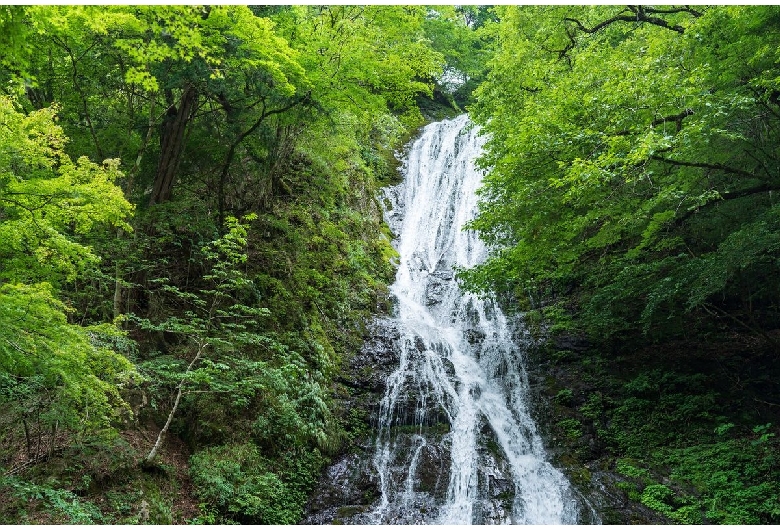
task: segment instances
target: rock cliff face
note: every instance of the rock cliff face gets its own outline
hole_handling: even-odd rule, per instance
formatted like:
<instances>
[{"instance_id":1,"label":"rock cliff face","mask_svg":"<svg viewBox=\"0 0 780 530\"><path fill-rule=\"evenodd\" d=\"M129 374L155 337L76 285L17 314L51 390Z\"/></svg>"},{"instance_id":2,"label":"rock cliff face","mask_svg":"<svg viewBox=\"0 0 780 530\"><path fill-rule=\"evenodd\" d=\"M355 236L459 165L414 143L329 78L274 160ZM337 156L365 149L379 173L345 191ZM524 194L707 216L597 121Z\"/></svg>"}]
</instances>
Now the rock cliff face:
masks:
<instances>
[{"instance_id":1,"label":"rock cliff face","mask_svg":"<svg viewBox=\"0 0 780 530\"><path fill-rule=\"evenodd\" d=\"M430 425L420 426L414 422L414 414L409 414L394 427L394 441L398 454L414 455L416 473L412 480L414 497L389 509L382 519L387 524L421 524L437 518L442 504L446 501L450 478L452 433L445 417L438 416ZM349 451L335 460L325 471L307 506L307 514L301 524L368 524L376 521L381 494L381 480L375 465L375 434L370 434L356 441ZM377 426L378 405L384 396L387 381L400 360L398 323L390 318L380 318L372 326L362 350L350 360L343 384L351 390L343 405L371 414L371 426ZM479 430L479 445L485 448L479 455L478 470L479 500L475 509L475 524L500 524L510 521L516 491L511 472L487 422L482 421ZM408 469L400 465L390 470L391 479L400 482L406 480ZM410 397L405 409L415 411L414 397Z\"/></svg>"},{"instance_id":2,"label":"rock cliff face","mask_svg":"<svg viewBox=\"0 0 780 530\"><path fill-rule=\"evenodd\" d=\"M354 441L349 451L335 460L325 471L307 506L307 512L302 524L317 524L360 523L380 495L378 479L372 460L374 450L372 433L366 433ZM340 382L347 388L347 394L342 401L343 407L352 411L361 420L365 419L370 426L376 427L378 405L385 391L387 379L399 362L400 357L396 345L400 335L394 320L387 318L379 318L370 326L368 335L361 351L352 357L344 371L345 376Z\"/></svg>"},{"instance_id":3,"label":"rock cliff face","mask_svg":"<svg viewBox=\"0 0 780 530\"><path fill-rule=\"evenodd\" d=\"M573 465L566 446L536 427L535 417L546 426L554 423L545 374L538 367L526 372L526 358L533 344L520 318L507 319L497 304L460 291L454 272L457 267L470 267L484 258L487 250L474 234L461 230L476 209L475 192L481 177L472 164L481 147L480 139L465 117L429 125L407 153L404 182L387 190L387 222L398 237L394 243L400 255L397 278L391 289L393 314L375 320L361 350L349 359L342 376L344 417L358 425L348 451L335 460L325 472L309 503L303 524L507 524L585 524L602 522L597 512L609 513L609 522L656 522L628 503L608 470ZM556 346L578 351L588 346L573 339ZM571 481L550 462L570 473Z\"/></svg>"},{"instance_id":4,"label":"rock cliff face","mask_svg":"<svg viewBox=\"0 0 780 530\"><path fill-rule=\"evenodd\" d=\"M351 390L343 403L358 417L370 410L371 431L327 470L317 493L313 496L304 523L462 524L505 523L557 524L589 520L587 504L580 501L563 474L550 464L530 413L524 361L525 337L513 336L498 305L461 291L453 274L457 267L470 267L484 259L487 248L462 226L474 216L481 173L473 165L483 142L465 116L429 125L410 149L404 165L405 180L386 193L391 207L385 218L398 236L399 268L392 290L395 310L390 317L377 321L362 351L351 359L342 383Z\"/></svg>"}]
</instances>

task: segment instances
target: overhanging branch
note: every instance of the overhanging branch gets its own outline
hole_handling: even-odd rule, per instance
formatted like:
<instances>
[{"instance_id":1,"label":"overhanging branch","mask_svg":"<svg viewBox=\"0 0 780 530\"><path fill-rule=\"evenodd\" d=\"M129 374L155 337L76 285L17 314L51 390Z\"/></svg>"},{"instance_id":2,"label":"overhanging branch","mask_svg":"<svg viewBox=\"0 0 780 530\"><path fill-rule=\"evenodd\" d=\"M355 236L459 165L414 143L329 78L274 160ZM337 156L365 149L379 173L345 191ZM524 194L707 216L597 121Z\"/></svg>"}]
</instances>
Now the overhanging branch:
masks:
<instances>
[{"instance_id":1,"label":"overhanging branch","mask_svg":"<svg viewBox=\"0 0 780 530\"><path fill-rule=\"evenodd\" d=\"M592 34L598 32L606 27L618 22L637 22L646 23L683 34L685 30L683 27L677 24L672 24L663 18L655 15L665 15L672 14L687 13L694 17L700 17L703 13L695 10L687 6L668 8L655 8L651 6L637 5L639 6L628 6L616 15L591 27L587 27L580 21L574 18L566 17L562 20L575 24L579 30L585 33Z\"/></svg>"},{"instance_id":2,"label":"overhanging branch","mask_svg":"<svg viewBox=\"0 0 780 530\"><path fill-rule=\"evenodd\" d=\"M741 169L728 166L721 164L714 164L702 162L694 162L675 160L662 157L658 155L651 155L650 159L662 162L675 166L700 168L705 169L717 170L737 175L748 178L756 178L754 174L750 172Z\"/></svg>"},{"instance_id":3,"label":"overhanging branch","mask_svg":"<svg viewBox=\"0 0 780 530\"><path fill-rule=\"evenodd\" d=\"M676 131L679 132L682 128L682 122L685 118L694 114L693 109L686 109L677 114L665 116L654 120L650 123L650 127L652 128L672 122L676 124ZM614 136L627 136L633 133L635 131L627 130L615 132L610 134Z\"/></svg>"}]
</instances>

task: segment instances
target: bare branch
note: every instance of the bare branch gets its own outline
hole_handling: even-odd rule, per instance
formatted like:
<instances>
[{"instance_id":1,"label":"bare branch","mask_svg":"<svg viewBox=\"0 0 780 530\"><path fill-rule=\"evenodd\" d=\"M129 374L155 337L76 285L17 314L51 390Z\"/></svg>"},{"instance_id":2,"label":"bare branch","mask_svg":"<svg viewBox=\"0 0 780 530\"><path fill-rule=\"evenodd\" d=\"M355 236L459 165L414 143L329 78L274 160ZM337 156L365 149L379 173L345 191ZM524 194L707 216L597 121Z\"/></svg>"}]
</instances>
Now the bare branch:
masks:
<instances>
[{"instance_id":1,"label":"bare branch","mask_svg":"<svg viewBox=\"0 0 780 530\"><path fill-rule=\"evenodd\" d=\"M166 423L159 433L156 441L150 452L145 459L146 462L151 462L156 455L159 448L162 444L163 438L166 433L177 410L179 403L184 392L184 385L186 381L187 374L191 371L193 367L200 358L204 350L209 344L202 341L198 343L198 350L195 357L188 366L177 388L177 394L172 408L168 416Z\"/></svg>"}]
</instances>

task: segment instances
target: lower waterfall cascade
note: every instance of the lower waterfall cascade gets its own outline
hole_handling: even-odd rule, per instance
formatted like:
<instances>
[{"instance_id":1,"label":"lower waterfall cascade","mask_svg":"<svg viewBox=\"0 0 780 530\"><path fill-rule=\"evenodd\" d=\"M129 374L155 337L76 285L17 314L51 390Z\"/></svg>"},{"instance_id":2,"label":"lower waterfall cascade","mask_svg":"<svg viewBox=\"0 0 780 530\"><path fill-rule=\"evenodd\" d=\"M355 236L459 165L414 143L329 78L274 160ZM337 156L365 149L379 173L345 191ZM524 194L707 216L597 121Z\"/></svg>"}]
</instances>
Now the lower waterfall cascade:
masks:
<instances>
[{"instance_id":1,"label":"lower waterfall cascade","mask_svg":"<svg viewBox=\"0 0 780 530\"><path fill-rule=\"evenodd\" d=\"M486 258L487 248L474 232L462 229L477 213L477 191L483 174L474 165L485 141L466 115L428 125L410 147L402 167L404 178L400 184L385 188L386 220L396 237L393 243L399 255L396 281L390 286L391 316L381 318L359 358L360 387L373 387L374 404L382 396L375 411L373 445L363 446L328 468L321 491L310 504L307 523L384 524L569 524L601 522L589 504L573 488L565 476L549 462L530 410L530 390L523 357L531 339L526 331L513 327L495 302L462 291L456 278L456 269L472 267Z\"/></svg>"}]
</instances>

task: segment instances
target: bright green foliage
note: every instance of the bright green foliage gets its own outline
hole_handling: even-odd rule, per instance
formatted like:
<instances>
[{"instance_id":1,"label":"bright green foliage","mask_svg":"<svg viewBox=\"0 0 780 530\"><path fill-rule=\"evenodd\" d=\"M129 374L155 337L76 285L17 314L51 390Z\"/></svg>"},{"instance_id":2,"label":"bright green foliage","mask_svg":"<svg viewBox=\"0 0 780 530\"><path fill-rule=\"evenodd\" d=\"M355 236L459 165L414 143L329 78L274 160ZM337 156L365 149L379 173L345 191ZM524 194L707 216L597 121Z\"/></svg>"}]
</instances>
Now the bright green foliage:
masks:
<instances>
[{"instance_id":1,"label":"bright green foliage","mask_svg":"<svg viewBox=\"0 0 780 530\"><path fill-rule=\"evenodd\" d=\"M32 70L38 82L25 91L30 105L39 109L57 101L62 107L62 120L67 134L74 139L70 150L97 160L119 157L128 176L124 190L129 197L139 196L146 186L152 185L151 196L145 199L153 204L169 200L178 183L177 170L198 174L196 180L209 179L204 185L216 190L221 214L225 215L226 196L233 184L231 170L245 144L254 157L244 157L244 164L263 166L267 145L264 136L273 135L272 117L305 102L310 86L293 50L276 34L270 20L256 16L245 6L35 6L27 13L37 32ZM195 170L182 157L189 149L200 149L202 159ZM192 132L197 123L206 130ZM189 138L201 145L191 146Z\"/></svg>"},{"instance_id":2,"label":"bright green foliage","mask_svg":"<svg viewBox=\"0 0 780 530\"><path fill-rule=\"evenodd\" d=\"M82 157L75 164L64 152L66 140L61 128L54 123L56 108L45 109L26 115L18 111L10 98L0 97L0 222L0 281L22 282L45 281L56 284L70 280L99 260L79 239L102 225L129 228L124 220L133 209L114 182L119 176L116 161L107 160L101 167Z\"/></svg>"},{"instance_id":3,"label":"bright green foliage","mask_svg":"<svg viewBox=\"0 0 780 530\"><path fill-rule=\"evenodd\" d=\"M0 57L0 66L10 71L17 82L22 81L28 74L27 70L29 58L26 42L30 34L29 28L25 23L26 7L5 5L0 7L0 49L5 51Z\"/></svg>"},{"instance_id":4,"label":"bright green foliage","mask_svg":"<svg viewBox=\"0 0 780 530\"><path fill-rule=\"evenodd\" d=\"M281 31L301 54L301 62L313 84L312 97L327 109L336 108L354 115L363 123L374 114L386 114L388 109L399 115L407 125L419 125L420 116L414 100L418 95L431 94L434 76L440 72L443 64L443 55L432 50L424 39L423 24L426 12L423 6L371 6L307 6L285 11L276 16Z\"/></svg>"},{"instance_id":5,"label":"bright green foliage","mask_svg":"<svg viewBox=\"0 0 780 530\"><path fill-rule=\"evenodd\" d=\"M424 21L425 34L431 41L433 48L443 54L446 62L443 74L438 81L445 91L451 93L458 104L470 103L471 93L484 79L492 47L492 36L496 21L494 13L488 6L465 5L457 6L442 6L432 7Z\"/></svg>"},{"instance_id":6,"label":"bright green foliage","mask_svg":"<svg viewBox=\"0 0 780 530\"><path fill-rule=\"evenodd\" d=\"M23 444L28 458L35 459L56 449L58 432L87 434L108 427L125 404L119 393L120 388L131 380L135 370L126 359L113 351L110 344L124 339L111 323L82 328L67 321L69 307L58 299L58 286L90 270L100 259L83 241L103 227L126 226L125 219L132 210L113 181L118 177L117 164L109 160L101 167L82 158L75 163L62 151L67 139L54 121L54 108L23 115L10 98L0 99L0 264L0 402L4 406L2 415L4 447L13 450Z\"/></svg>"},{"instance_id":7,"label":"bright green foliage","mask_svg":"<svg viewBox=\"0 0 780 530\"><path fill-rule=\"evenodd\" d=\"M6 406L11 406L23 418L33 418L48 426L58 425L75 430L107 426L117 407L124 403L119 395L119 388L132 376L134 369L125 358L101 346L100 336L118 333L108 325L84 328L66 323L65 306L53 297L51 288L46 284L27 286L16 284L5 284L0 289L0 369L2 400Z\"/></svg>"},{"instance_id":8,"label":"bright green foliage","mask_svg":"<svg viewBox=\"0 0 780 530\"><path fill-rule=\"evenodd\" d=\"M67 53L62 63L76 69L79 60L95 61L95 57L83 56L93 48L111 45L104 51L110 53L112 48L121 53L124 81L130 85L136 85L151 93L166 89L166 66L191 64L193 68L203 68L206 76L201 82L225 78L226 72L236 68L262 69L269 81L277 85L277 89L289 95L296 91L295 84L301 80L303 72L291 56L293 52L287 46L285 41L274 34L271 22L267 19L253 16L250 10L242 6L38 6L30 10L28 16L35 21L35 27L40 36Z\"/></svg>"},{"instance_id":9,"label":"bright green foliage","mask_svg":"<svg viewBox=\"0 0 780 530\"><path fill-rule=\"evenodd\" d=\"M472 225L497 250L489 262L466 276L476 288L498 287L524 297L543 286L579 283L588 328L600 336L638 329L659 334L678 334L684 311L709 310L719 296L738 311L742 322L759 317L752 311L778 303L777 229L773 193L777 191L778 146L777 47L773 44L780 13L776 7L648 8L551 6L545 7L508 7L501 10L500 45L487 82L480 87L475 115L491 136L483 163L491 169L482 192L481 214ZM777 311L769 311L760 317L777 322Z\"/></svg>"}]
</instances>

